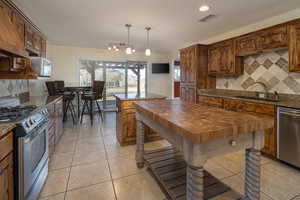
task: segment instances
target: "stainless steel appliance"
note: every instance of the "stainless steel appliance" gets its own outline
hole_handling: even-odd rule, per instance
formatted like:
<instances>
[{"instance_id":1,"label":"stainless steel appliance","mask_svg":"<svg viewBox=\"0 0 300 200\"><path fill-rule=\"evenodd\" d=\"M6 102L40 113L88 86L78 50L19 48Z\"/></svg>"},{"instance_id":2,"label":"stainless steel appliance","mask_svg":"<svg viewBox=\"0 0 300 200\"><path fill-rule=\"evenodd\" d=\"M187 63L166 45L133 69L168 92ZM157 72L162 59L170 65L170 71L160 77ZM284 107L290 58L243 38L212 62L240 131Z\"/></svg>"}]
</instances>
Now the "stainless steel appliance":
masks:
<instances>
[{"instance_id":1,"label":"stainless steel appliance","mask_svg":"<svg viewBox=\"0 0 300 200\"><path fill-rule=\"evenodd\" d=\"M46 179L48 172L48 120L49 122L47 108L38 108L35 106L27 106L19 105L10 107L6 106L0 108L0 123L15 123L16 127L13 129L14 135L14 167L15 189L14 193L16 200L35 200L37 199Z\"/></svg>"},{"instance_id":2,"label":"stainless steel appliance","mask_svg":"<svg viewBox=\"0 0 300 200\"><path fill-rule=\"evenodd\" d=\"M32 67L33 70L37 73L39 77L50 77L52 72L52 66L53 66L52 62L46 59L47 58L37 57L31 57Z\"/></svg>"},{"instance_id":3,"label":"stainless steel appliance","mask_svg":"<svg viewBox=\"0 0 300 200\"><path fill-rule=\"evenodd\" d=\"M278 110L278 128L277 126L278 132L278 151L277 155L278 159L297 167L300 167L300 110L296 109L281 107L279 107Z\"/></svg>"}]
</instances>

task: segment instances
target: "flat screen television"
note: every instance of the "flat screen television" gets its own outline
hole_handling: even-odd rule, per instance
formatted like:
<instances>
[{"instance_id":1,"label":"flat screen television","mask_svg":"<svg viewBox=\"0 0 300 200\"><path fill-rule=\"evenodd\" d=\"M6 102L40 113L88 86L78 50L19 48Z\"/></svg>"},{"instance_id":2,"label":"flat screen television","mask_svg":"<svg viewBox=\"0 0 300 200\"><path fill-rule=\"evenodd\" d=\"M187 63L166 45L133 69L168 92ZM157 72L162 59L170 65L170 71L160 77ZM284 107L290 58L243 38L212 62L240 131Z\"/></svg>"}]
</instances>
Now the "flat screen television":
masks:
<instances>
[{"instance_id":1,"label":"flat screen television","mask_svg":"<svg viewBox=\"0 0 300 200\"><path fill-rule=\"evenodd\" d=\"M152 66L152 72L153 74L164 73L169 73L169 63L153 63Z\"/></svg>"}]
</instances>

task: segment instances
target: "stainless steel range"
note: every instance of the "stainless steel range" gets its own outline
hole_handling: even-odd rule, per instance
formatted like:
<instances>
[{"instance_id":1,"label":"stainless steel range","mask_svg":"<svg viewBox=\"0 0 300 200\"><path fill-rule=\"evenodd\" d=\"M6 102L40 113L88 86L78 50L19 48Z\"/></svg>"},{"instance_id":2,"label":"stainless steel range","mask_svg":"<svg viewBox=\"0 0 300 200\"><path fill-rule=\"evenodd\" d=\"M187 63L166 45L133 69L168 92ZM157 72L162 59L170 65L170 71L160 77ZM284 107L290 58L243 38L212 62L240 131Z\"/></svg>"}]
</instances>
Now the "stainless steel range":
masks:
<instances>
[{"instance_id":1,"label":"stainless steel range","mask_svg":"<svg viewBox=\"0 0 300 200\"><path fill-rule=\"evenodd\" d=\"M0 123L15 123L17 127L13 129L14 135L14 165L15 187L15 199L20 200L35 200L37 199L46 179L48 172L48 120L49 122L47 108L39 108L35 106L30 106L16 105L18 106L2 107L0 109Z\"/></svg>"}]
</instances>

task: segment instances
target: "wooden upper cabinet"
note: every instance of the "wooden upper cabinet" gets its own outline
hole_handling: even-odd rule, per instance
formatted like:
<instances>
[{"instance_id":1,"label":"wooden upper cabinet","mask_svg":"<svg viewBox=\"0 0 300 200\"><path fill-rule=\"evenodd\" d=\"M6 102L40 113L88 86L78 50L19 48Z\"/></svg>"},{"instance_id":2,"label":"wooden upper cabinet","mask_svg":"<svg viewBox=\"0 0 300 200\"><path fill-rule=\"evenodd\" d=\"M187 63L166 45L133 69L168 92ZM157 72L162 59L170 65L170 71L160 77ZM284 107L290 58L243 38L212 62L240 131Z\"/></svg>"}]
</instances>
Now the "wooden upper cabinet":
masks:
<instances>
[{"instance_id":1,"label":"wooden upper cabinet","mask_svg":"<svg viewBox=\"0 0 300 200\"><path fill-rule=\"evenodd\" d=\"M208 73L211 75L238 75L242 73L242 58L240 57L235 56L235 48L234 44L235 44L234 40L228 40L226 41L220 42L209 46L208 51Z\"/></svg>"},{"instance_id":2,"label":"wooden upper cabinet","mask_svg":"<svg viewBox=\"0 0 300 200\"><path fill-rule=\"evenodd\" d=\"M181 50L181 56L180 54L181 62L181 82L187 82L192 83L196 82L197 66L197 58L198 60L197 53L197 49L194 47L190 47L183 50Z\"/></svg>"},{"instance_id":3,"label":"wooden upper cabinet","mask_svg":"<svg viewBox=\"0 0 300 200\"><path fill-rule=\"evenodd\" d=\"M42 36L37 32L36 32L30 24L27 24L25 27L25 46L26 50L30 52L31 55L38 56L42 56L42 54L45 54L45 42Z\"/></svg>"},{"instance_id":4,"label":"wooden upper cabinet","mask_svg":"<svg viewBox=\"0 0 300 200\"><path fill-rule=\"evenodd\" d=\"M46 56L46 40L43 38L42 37L41 43L41 47L40 56L45 58Z\"/></svg>"},{"instance_id":5,"label":"wooden upper cabinet","mask_svg":"<svg viewBox=\"0 0 300 200\"><path fill-rule=\"evenodd\" d=\"M25 49L25 43L24 45L25 37L25 23L24 21L18 13L14 12L13 11L13 16L12 21L17 34L18 34L18 40L16 42L16 47L20 49Z\"/></svg>"},{"instance_id":6,"label":"wooden upper cabinet","mask_svg":"<svg viewBox=\"0 0 300 200\"><path fill-rule=\"evenodd\" d=\"M34 32L30 25L28 23L25 28L25 48L28 50L30 50L34 48Z\"/></svg>"},{"instance_id":7,"label":"wooden upper cabinet","mask_svg":"<svg viewBox=\"0 0 300 200\"><path fill-rule=\"evenodd\" d=\"M250 35L243 36L236 39L236 54L239 56L243 56L249 54L256 53L258 48L258 44L257 35L255 34L248 34Z\"/></svg>"},{"instance_id":8,"label":"wooden upper cabinet","mask_svg":"<svg viewBox=\"0 0 300 200\"><path fill-rule=\"evenodd\" d=\"M288 29L289 36L288 40L289 48L289 68L291 72L300 72L300 20L299 20L289 24Z\"/></svg>"},{"instance_id":9,"label":"wooden upper cabinet","mask_svg":"<svg viewBox=\"0 0 300 200\"><path fill-rule=\"evenodd\" d=\"M197 44L180 50L181 75L181 82L184 83L193 84L195 87L200 88L215 88L215 78L209 77L208 74L208 69L207 65L208 59L208 49L207 45L203 45Z\"/></svg>"},{"instance_id":10,"label":"wooden upper cabinet","mask_svg":"<svg viewBox=\"0 0 300 200\"><path fill-rule=\"evenodd\" d=\"M276 26L266 29L249 34L236 38L236 55L241 56L253 54L261 51L274 49L279 48L287 47L287 27L284 23L284 25L280 25Z\"/></svg>"},{"instance_id":11,"label":"wooden upper cabinet","mask_svg":"<svg viewBox=\"0 0 300 200\"><path fill-rule=\"evenodd\" d=\"M280 25L258 32L258 47L257 45L258 50L267 50L285 47L287 47L287 26L285 25Z\"/></svg>"},{"instance_id":12,"label":"wooden upper cabinet","mask_svg":"<svg viewBox=\"0 0 300 200\"><path fill-rule=\"evenodd\" d=\"M10 53L14 55L21 56L27 56L25 51L24 50L24 22L17 12L5 3L2 1L0 1L0 25L1 29L0 34L0 49L1 49Z\"/></svg>"}]
</instances>

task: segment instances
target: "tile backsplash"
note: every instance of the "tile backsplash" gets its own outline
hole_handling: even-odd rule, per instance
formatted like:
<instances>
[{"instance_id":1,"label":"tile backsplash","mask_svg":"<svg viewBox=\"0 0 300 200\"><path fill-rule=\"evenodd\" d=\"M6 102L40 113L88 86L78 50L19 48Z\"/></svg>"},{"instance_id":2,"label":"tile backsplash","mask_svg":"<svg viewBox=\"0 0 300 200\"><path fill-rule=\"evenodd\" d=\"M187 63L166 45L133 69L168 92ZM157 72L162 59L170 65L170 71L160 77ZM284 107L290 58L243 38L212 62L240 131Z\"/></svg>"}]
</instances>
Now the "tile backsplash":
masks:
<instances>
[{"instance_id":1,"label":"tile backsplash","mask_svg":"<svg viewBox=\"0 0 300 200\"><path fill-rule=\"evenodd\" d=\"M0 80L0 97L15 96L17 96L22 93L29 92L29 84L28 80L14 80L2 79L4 80Z\"/></svg>"},{"instance_id":2,"label":"tile backsplash","mask_svg":"<svg viewBox=\"0 0 300 200\"><path fill-rule=\"evenodd\" d=\"M245 90L248 91L260 91L262 90L261 86L256 84L252 85L257 81L262 82L266 84L270 92L278 91L279 93L296 94L300 94L300 73L293 73L289 72L288 63L288 49L280 50L251 55L244 58L244 74L237 77L223 77L217 78L217 89Z\"/></svg>"}]
</instances>

